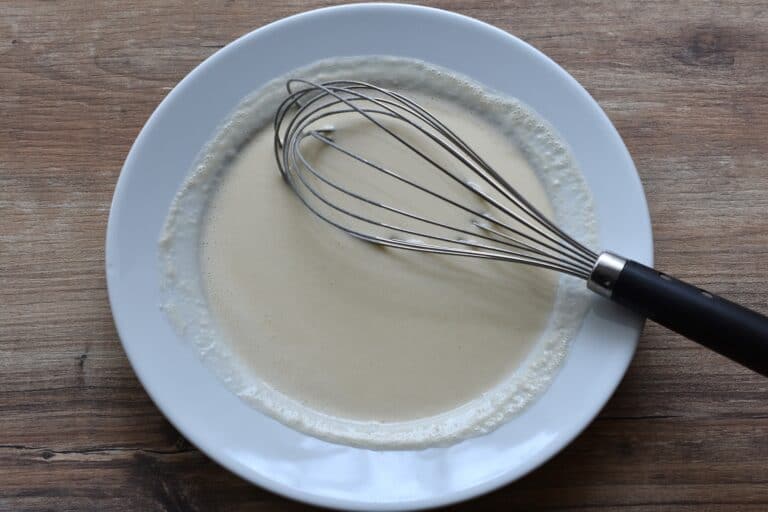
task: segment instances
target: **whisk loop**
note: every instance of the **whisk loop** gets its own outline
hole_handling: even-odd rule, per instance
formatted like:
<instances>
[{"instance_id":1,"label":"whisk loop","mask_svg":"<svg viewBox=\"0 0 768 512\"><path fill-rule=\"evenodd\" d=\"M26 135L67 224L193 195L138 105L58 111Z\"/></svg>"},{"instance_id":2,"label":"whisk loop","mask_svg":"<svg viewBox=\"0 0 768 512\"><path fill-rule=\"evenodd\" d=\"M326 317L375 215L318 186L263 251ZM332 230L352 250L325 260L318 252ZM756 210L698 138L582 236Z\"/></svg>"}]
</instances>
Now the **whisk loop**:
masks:
<instances>
[{"instance_id":1,"label":"whisk loop","mask_svg":"<svg viewBox=\"0 0 768 512\"><path fill-rule=\"evenodd\" d=\"M306 206L318 217L353 236L380 245L415 251L517 262L555 270L585 279L589 277L598 255L566 234L527 200L455 133L419 104L399 93L360 81L342 80L320 83L296 79L287 82L288 96L278 109L274 123L274 149L280 172ZM420 183L400 170L391 169L338 142L333 122L335 117L355 115L426 163L428 167L446 178L466 195L457 198ZM354 162L423 196L462 213L461 223L449 224L444 219L420 213L355 190L354 181L359 175L343 175L343 182L326 169L319 169L305 153L308 138ZM395 128L398 124L424 140L418 141ZM481 208L472 203L484 203L488 208ZM429 143L430 152L421 146ZM443 163L447 158L454 166Z\"/></svg>"}]
</instances>

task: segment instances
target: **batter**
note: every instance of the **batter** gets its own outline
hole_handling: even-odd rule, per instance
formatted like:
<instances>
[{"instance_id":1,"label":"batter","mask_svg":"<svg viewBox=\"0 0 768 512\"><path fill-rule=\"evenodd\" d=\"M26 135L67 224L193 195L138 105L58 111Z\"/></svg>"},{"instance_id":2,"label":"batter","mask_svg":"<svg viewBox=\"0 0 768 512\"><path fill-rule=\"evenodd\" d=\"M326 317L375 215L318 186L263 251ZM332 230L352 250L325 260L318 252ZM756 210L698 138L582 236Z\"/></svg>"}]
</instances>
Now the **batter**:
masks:
<instances>
[{"instance_id":1,"label":"batter","mask_svg":"<svg viewBox=\"0 0 768 512\"><path fill-rule=\"evenodd\" d=\"M531 400L545 386L565 354L568 338L575 332L586 301L575 296L583 285L546 270L506 263L384 249L355 239L311 216L280 176L274 160L272 127L266 122L282 91L276 83L245 102L211 144L174 204L161 244L165 274L165 308L175 325L234 392L280 421L325 439L373 448L409 448L448 443L493 429ZM555 209L550 200L567 184L575 205L587 193L566 151L534 116L515 101L492 96L463 80L417 62L383 58L375 62L350 59L321 64L296 73L321 80L353 69L354 78L388 80L396 68L400 89L414 97L462 137L540 210L557 221L568 208L568 200ZM359 148L368 158L427 178L426 186L440 187L439 174L391 140L371 132L371 125L346 118L333 121L346 146ZM350 167L349 159L334 151L317 151L312 162L327 170ZM594 239L591 209L579 204L577 238ZM392 180L376 184L380 197L397 197L404 188ZM506 109L505 119L517 122L505 128L493 118ZM425 87L424 73L432 73L432 85ZM431 211L443 219L455 211Z\"/></svg>"}]
</instances>

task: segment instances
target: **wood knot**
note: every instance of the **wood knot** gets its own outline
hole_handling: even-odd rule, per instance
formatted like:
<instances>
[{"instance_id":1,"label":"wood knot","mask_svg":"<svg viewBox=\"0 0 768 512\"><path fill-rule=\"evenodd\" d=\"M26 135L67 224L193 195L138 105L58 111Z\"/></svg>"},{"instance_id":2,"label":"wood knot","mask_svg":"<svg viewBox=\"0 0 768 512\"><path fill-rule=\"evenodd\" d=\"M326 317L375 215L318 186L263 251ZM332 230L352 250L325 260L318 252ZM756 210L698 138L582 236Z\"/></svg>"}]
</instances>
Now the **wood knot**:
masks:
<instances>
[{"instance_id":1,"label":"wood knot","mask_svg":"<svg viewBox=\"0 0 768 512\"><path fill-rule=\"evenodd\" d=\"M75 357L79 370L82 372L84 369L85 364L88 357L89 349L89 344L85 344L85 346L81 354L80 355Z\"/></svg>"},{"instance_id":2,"label":"wood knot","mask_svg":"<svg viewBox=\"0 0 768 512\"><path fill-rule=\"evenodd\" d=\"M41 453L41 457L45 460L48 460L54 457L54 453L53 452L49 450L46 450Z\"/></svg>"},{"instance_id":3,"label":"wood knot","mask_svg":"<svg viewBox=\"0 0 768 512\"><path fill-rule=\"evenodd\" d=\"M735 59L732 49L729 43L730 39L724 31L716 29L698 29L687 40L687 45L673 56L685 65L705 67L729 67L733 66Z\"/></svg>"}]
</instances>

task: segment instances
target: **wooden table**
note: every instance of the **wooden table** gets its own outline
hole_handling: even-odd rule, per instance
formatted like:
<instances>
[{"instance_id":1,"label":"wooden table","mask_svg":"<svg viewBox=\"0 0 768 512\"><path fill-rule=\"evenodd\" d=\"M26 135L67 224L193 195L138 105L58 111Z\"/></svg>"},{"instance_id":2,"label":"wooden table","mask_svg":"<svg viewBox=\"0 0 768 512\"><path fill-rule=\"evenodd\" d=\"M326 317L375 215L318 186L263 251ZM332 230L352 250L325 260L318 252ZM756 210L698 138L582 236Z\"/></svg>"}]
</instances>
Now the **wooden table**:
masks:
<instances>
[{"instance_id":1,"label":"wooden table","mask_svg":"<svg viewBox=\"0 0 768 512\"><path fill-rule=\"evenodd\" d=\"M105 229L112 191L126 153L145 120L171 87L200 61L237 36L283 16L327 4L321 1L207 2L126 0L105 2L4 2L0 7L0 393L0 510L107 510L176 511L304 509L230 475L186 442L159 413L135 378L118 341L107 302L103 258ZM479 18L518 35L547 53L585 85L615 123L634 157L650 203L660 268L768 313L768 5L746 1L703 4L695 0L676 2L467 2L445 0L429 3ZM626 379L598 419L556 458L526 478L457 509L552 510L768 510L768 381L653 325L648 325Z\"/></svg>"}]
</instances>

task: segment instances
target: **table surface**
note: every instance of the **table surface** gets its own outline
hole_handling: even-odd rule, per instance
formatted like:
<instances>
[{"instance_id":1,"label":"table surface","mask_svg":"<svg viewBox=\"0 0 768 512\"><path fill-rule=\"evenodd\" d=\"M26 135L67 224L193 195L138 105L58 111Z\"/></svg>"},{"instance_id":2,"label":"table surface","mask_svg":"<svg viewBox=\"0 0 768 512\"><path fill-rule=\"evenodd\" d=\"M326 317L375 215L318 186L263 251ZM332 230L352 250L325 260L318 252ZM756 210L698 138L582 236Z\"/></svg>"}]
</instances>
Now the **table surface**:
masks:
<instances>
[{"instance_id":1,"label":"table surface","mask_svg":"<svg viewBox=\"0 0 768 512\"><path fill-rule=\"evenodd\" d=\"M103 2L4 2L0 19L0 430L0 510L140 510L144 511L299 510L304 508L244 482L213 463L178 434L153 405L135 377L119 343L108 307L103 261L105 229L113 189L128 149L149 114L179 79L218 48L254 27L327 2L122 0ZM587 88L618 128L636 162L651 206L658 268L768 313L768 6L758 2L560 2L442 1L429 3L478 18L516 34L551 56ZM455 508L525 510L767 510L768 498L768 381L650 323L628 374L606 409L576 441L536 472L496 492Z\"/></svg>"}]
</instances>

